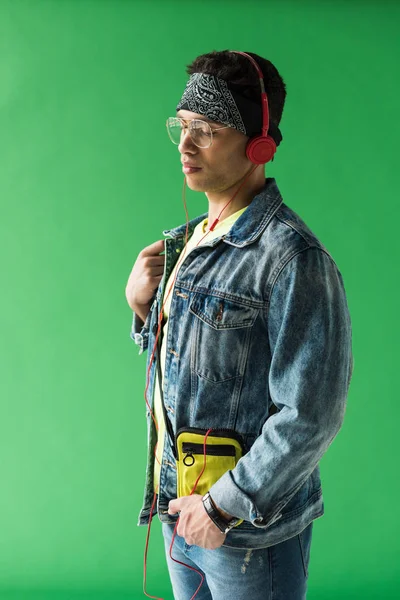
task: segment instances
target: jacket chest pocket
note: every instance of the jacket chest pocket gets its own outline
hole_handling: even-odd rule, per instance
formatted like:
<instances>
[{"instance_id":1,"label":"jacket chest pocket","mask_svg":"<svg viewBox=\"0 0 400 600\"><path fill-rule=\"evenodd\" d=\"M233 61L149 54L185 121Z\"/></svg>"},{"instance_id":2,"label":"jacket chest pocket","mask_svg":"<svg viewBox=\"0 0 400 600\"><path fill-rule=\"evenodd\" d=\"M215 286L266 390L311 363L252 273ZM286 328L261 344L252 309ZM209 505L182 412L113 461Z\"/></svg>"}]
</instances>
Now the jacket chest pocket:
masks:
<instances>
[{"instance_id":1,"label":"jacket chest pocket","mask_svg":"<svg viewBox=\"0 0 400 600\"><path fill-rule=\"evenodd\" d=\"M195 294L189 306L189 311L194 315L193 322L193 328L191 332L190 358L191 370L201 377L213 382L221 382L243 375L246 363L252 327L260 309L216 296L204 294Z\"/></svg>"}]
</instances>

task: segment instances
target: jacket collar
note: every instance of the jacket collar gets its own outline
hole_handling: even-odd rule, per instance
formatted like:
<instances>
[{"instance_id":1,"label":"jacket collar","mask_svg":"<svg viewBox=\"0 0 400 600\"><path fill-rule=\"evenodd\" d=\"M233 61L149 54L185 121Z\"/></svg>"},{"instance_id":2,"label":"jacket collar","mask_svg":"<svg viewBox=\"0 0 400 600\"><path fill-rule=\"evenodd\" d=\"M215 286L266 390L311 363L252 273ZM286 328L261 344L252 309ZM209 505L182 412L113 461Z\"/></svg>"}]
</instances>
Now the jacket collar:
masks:
<instances>
[{"instance_id":1,"label":"jacket collar","mask_svg":"<svg viewBox=\"0 0 400 600\"><path fill-rule=\"evenodd\" d=\"M264 230L282 203L282 198L274 177L267 177L263 187L255 196L247 208L238 218L233 224L228 233L223 236L224 241L239 247L247 245L257 240ZM187 224L185 223L175 228L163 230L163 235L176 238L185 236L186 228ZM196 217L188 222L188 235L190 236L198 223L208 217L208 211ZM214 238L210 243L213 245L221 238Z\"/></svg>"}]
</instances>

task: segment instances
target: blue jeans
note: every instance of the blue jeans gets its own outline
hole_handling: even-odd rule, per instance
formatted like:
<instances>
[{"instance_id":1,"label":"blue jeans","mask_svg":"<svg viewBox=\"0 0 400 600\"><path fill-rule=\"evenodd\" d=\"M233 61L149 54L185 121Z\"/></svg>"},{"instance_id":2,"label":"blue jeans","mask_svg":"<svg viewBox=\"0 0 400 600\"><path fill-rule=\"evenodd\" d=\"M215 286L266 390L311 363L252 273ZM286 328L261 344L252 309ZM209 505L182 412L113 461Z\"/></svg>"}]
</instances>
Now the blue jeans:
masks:
<instances>
[{"instance_id":1,"label":"blue jeans","mask_svg":"<svg viewBox=\"0 0 400 600\"><path fill-rule=\"evenodd\" d=\"M313 521L299 534L275 545L259 549L243 549L222 546L216 549L211 550L187 544L183 537L176 534L172 550L172 557L193 567L203 573L204 578L203 583L194 600L304 600L306 595ZM169 550L175 525L162 523L162 528L168 567L175 600L190 600L200 583L201 578L198 573L171 560Z\"/></svg>"}]
</instances>

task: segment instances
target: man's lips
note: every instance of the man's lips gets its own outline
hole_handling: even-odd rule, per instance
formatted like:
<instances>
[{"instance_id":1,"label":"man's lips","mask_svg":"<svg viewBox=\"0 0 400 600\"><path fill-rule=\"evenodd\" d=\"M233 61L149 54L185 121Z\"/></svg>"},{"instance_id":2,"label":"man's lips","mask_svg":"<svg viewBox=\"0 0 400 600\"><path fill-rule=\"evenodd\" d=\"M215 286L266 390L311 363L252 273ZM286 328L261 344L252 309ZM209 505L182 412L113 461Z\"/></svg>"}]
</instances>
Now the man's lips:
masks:
<instances>
[{"instance_id":1,"label":"man's lips","mask_svg":"<svg viewBox=\"0 0 400 600\"><path fill-rule=\"evenodd\" d=\"M192 166L185 163L183 163L182 169L184 173L193 173L199 170L201 170L201 168L199 167Z\"/></svg>"}]
</instances>

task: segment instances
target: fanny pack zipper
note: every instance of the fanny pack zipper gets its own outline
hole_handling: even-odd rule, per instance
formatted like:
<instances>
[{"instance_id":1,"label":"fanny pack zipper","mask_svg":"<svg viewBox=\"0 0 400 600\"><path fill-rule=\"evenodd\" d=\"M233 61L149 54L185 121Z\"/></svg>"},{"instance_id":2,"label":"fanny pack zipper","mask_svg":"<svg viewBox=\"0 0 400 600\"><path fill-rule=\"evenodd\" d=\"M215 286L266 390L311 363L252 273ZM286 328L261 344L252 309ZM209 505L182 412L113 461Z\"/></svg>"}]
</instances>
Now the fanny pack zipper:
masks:
<instances>
[{"instance_id":1,"label":"fanny pack zipper","mask_svg":"<svg viewBox=\"0 0 400 600\"><path fill-rule=\"evenodd\" d=\"M220 445L206 445L206 455L223 456L236 456L236 450L234 446L226 444L222 444ZM187 455L198 454L204 455L204 448L203 444L199 443L183 442L182 447L183 452Z\"/></svg>"}]
</instances>

